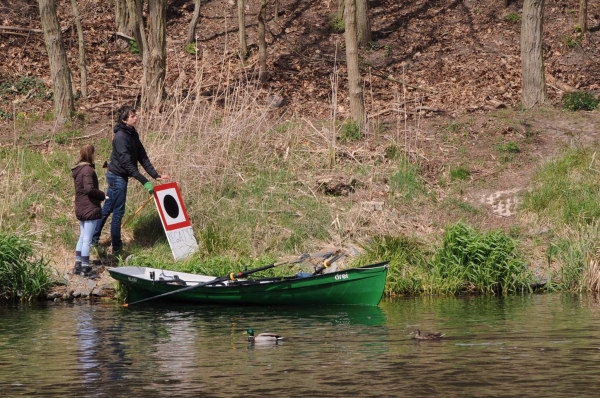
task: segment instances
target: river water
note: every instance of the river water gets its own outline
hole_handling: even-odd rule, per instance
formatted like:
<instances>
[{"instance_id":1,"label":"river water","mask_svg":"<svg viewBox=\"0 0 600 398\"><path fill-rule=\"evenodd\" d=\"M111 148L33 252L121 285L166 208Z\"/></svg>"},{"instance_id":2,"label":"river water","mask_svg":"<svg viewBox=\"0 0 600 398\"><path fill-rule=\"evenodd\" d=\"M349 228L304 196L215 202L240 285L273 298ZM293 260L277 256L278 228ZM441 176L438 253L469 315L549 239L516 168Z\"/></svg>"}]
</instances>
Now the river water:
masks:
<instances>
[{"instance_id":1,"label":"river water","mask_svg":"<svg viewBox=\"0 0 600 398\"><path fill-rule=\"evenodd\" d=\"M0 395L12 397L27 396L52 397L83 396L204 397L259 396L297 397L402 396L410 397L557 396L595 396L600 368L600 303L592 296L550 294L501 298L493 297L446 298L433 297L389 300L374 308L361 307L311 308L307 309L170 306L151 304L125 308L113 303L58 303L0 306ZM285 337L278 345L250 345L244 332L249 327L257 332L274 331ZM417 328L424 332L442 331L446 336L440 340L413 341L409 333Z\"/></svg>"}]
</instances>

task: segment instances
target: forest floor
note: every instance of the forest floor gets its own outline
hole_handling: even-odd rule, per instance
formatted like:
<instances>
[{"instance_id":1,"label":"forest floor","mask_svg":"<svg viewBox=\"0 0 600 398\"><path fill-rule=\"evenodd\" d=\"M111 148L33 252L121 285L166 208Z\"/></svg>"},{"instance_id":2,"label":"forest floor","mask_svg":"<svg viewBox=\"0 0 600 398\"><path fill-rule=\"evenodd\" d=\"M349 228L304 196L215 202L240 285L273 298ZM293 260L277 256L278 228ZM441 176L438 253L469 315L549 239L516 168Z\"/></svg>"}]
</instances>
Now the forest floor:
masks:
<instances>
[{"instance_id":1,"label":"forest floor","mask_svg":"<svg viewBox=\"0 0 600 398\"><path fill-rule=\"evenodd\" d=\"M485 229L509 228L520 223L517 207L520 193L529 188L536 167L568 145L591 145L598 141L600 115L597 111L572 113L561 110L560 99L564 93L577 90L600 94L600 6L590 2L588 13L590 32L584 36L576 32L579 0L549 0L545 3L544 54L549 104L531 112L520 109L520 23L522 1L512 2L507 9L495 0L375 0L369 2L373 39L360 53L370 131L361 144L361 151L381 150L380 142L395 134L402 123L414 134L414 142L406 144L418 155L423 178L440 200L454 192L452 184L440 186L439 179L453 167L465 166L470 170L469 184L459 187L461 200L481 210L468 218ZM332 0L318 1L277 0L278 7L269 7L267 39L267 60L269 79L263 85L256 82L258 66L257 21L258 2L250 1L246 6L246 26L251 57L242 64L237 54L237 22L235 5L229 0L204 0L197 29L196 56L184 49L188 24L194 8L192 0L168 1L167 50L168 62L166 87L171 100L188 95L212 96L235 84L247 84L256 91L256 101L267 106L276 95L284 101L272 110L273 118L285 119L328 120L334 112L339 120L349 116L344 60L344 37L333 24L337 3ZM142 69L140 56L131 52L128 44L115 35L113 3L99 0L78 1L84 27L90 96L77 100L77 111L86 116L77 128L89 135L104 131L109 138L114 109L123 103L132 103L138 98ZM15 139L42 143L58 126L44 119L52 110L52 104L27 78L39 79L49 88L52 81L42 34L33 30L0 30L0 47L5 55L0 61L0 145L11 145ZM438 233L441 226L456 219L456 209L450 206L444 212L436 208L422 208L418 214L404 216L399 229L424 235ZM1 25L31 29L41 29L35 1L25 8L16 0L0 1L3 18ZM79 89L77 36L68 2L59 2L59 14L75 86ZM38 120L25 131L17 131L12 114ZM358 187L354 194L357 200L373 200L372 192ZM507 155L500 149L507 143L516 143L520 151ZM191 93L189 89L197 79L202 79L202 93ZM332 80L338 76L338 99L332 100ZM406 112L409 116L405 123L401 116Z\"/></svg>"}]
</instances>

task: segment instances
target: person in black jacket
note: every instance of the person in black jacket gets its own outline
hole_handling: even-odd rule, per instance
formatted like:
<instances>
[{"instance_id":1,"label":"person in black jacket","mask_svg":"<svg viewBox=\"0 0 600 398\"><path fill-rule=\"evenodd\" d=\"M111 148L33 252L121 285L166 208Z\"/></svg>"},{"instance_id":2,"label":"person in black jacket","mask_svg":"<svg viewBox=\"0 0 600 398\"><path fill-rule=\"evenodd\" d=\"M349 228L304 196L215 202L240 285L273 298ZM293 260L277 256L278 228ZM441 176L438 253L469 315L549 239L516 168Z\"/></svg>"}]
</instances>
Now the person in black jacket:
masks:
<instances>
[{"instance_id":1,"label":"person in black jacket","mask_svg":"<svg viewBox=\"0 0 600 398\"><path fill-rule=\"evenodd\" d=\"M133 177L142 184L149 194L153 194L153 185L138 169L138 162L150 176L158 181L171 179L168 174L159 174L155 169L149 159L145 149L140 140L139 135L135 128L138 119L134 107L124 105L117 112L117 124L113 127L114 137L112 143L112 150L107 168L106 177L108 185L107 199L102 208L102 217L96 228L92 241L92 245L97 245L103 228L108 218L112 212L111 233L113 255L119 255L123 246L121 235L121 222L124 215L128 182L129 178Z\"/></svg>"},{"instance_id":2,"label":"person in black jacket","mask_svg":"<svg viewBox=\"0 0 600 398\"><path fill-rule=\"evenodd\" d=\"M92 270L89 264L90 246L95 229L102 216L101 203L105 198L105 193L99 189L98 179L95 170L94 158L95 148L91 145L84 145L80 151L80 159L76 165L71 168L74 182L75 192L75 213L77 218L80 222L80 236L76 246L76 258L73 273L85 276L93 276Z\"/></svg>"}]
</instances>

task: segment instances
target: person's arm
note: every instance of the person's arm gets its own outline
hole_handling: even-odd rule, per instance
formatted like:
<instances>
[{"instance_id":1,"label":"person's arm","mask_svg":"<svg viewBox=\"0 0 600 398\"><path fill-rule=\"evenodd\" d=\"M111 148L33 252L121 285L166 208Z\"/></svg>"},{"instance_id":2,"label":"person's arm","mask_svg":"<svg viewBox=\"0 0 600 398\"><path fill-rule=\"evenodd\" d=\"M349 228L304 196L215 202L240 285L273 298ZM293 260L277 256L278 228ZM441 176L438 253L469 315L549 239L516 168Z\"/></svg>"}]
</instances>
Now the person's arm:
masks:
<instances>
[{"instance_id":1,"label":"person's arm","mask_svg":"<svg viewBox=\"0 0 600 398\"><path fill-rule=\"evenodd\" d=\"M138 160L147 173L154 178L159 181L171 178L168 174L160 175L155 169L149 159L142 143L139 140L138 150L137 157L138 155ZM143 185L146 190L152 195L154 191L153 183L146 181Z\"/></svg>"},{"instance_id":2,"label":"person's arm","mask_svg":"<svg viewBox=\"0 0 600 398\"><path fill-rule=\"evenodd\" d=\"M94 183L93 175L94 171L91 167L83 172L82 176L83 190L85 194L92 198L94 198L103 201L105 198L105 193L99 189L95 188Z\"/></svg>"},{"instance_id":3,"label":"person's arm","mask_svg":"<svg viewBox=\"0 0 600 398\"><path fill-rule=\"evenodd\" d=\"M155 169L150 160L144 147L140 141L138 156L139 161L142 166L147 173L155 179L159 181L166 180L170 180L170 176L167 174L159 174Z\"/></svg>"},{"instance_id":4,"label":"person's arm","mask_svg":"<svg viewBox=\"0 0 600 398\"><path fill-rule=\"evenodd\" d=\"M138 150L138 159L140 163L144 169L152 178L157 179L161 177L159 173L155 169L151 162L143 145L140 141L139 143Z\"/></svg>"}]
</instances>

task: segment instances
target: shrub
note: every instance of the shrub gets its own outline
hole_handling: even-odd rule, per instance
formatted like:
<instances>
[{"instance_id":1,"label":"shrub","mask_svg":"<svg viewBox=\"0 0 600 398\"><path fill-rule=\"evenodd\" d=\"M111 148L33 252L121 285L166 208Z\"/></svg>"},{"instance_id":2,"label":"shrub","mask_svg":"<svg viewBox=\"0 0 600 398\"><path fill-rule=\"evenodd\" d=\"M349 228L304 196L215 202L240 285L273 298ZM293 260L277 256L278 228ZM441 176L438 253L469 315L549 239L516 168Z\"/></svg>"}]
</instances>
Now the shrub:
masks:
<instances>
[{"instance_id":1,"label":"shrub","mask_svg":"<svg viewBox=\"0 0 600 398\"><path fill-rule=\"evenodd\" d=\"M138 54L140 53L139 48L137 41L133 40L131 40L129 44L129 51L134 54Z\"/></svg>"},{"instance_id":2,"label":"shrub","mask_svg":"<svg viewBox=\"0 0 600 398\"><path fill-rule=\"evenodd\" d=\"M593 94L584 92L571 92L563 95L562 99L563 107L568 110L573 111L581 110L590 111L598 107L599 101Z\"/></svg>"}]
</instances>

